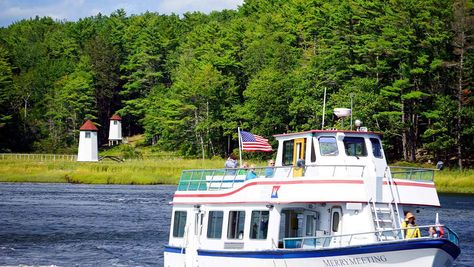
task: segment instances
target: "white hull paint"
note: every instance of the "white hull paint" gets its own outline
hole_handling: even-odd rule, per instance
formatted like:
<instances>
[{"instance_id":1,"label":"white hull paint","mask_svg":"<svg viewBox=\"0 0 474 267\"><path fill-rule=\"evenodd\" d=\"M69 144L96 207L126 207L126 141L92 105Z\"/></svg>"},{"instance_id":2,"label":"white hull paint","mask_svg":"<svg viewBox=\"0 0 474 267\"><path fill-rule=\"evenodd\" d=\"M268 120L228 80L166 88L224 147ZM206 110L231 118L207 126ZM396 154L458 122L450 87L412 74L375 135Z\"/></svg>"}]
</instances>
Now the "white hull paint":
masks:
<instances>
[{"instance_id":1,"label":"white hull paint","mask_svg":"<svg viewBox=\"0 0 474 267\"><path fill-rule=\"evenodd\" d=\"M450 255L441 249L433 248L421 249L397 251L359 254L342 256L280 259L264 259L258 258L203 256L198 256L194 266L204 267L223 266L224 262L226 267L240 267L244 266L261 267L276 267L280 266L291 267L328 267L351 266L369 267L378 266L416 266L420 267L431 266L451 266L454 260ZM165 267L190 266L185 264L185 254L171 253L165 252Z\"/></svg>"}]
</instances>

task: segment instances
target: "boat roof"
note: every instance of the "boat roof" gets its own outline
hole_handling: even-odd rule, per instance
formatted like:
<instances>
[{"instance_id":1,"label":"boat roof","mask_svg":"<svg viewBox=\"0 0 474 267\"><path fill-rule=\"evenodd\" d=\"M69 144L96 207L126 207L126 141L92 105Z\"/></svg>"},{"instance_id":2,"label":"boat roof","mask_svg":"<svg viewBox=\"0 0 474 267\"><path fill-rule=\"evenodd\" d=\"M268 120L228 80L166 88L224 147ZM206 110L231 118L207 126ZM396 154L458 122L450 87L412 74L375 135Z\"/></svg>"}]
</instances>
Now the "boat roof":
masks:
<instances>
[{"instance_id":1,"label":"boat roof","mask_svg":"<svg viewBox=\"0 0 474 267\"><path fill-rule=\"evenodd\" d=\"M279 134L273 135L273 137L277 137L288 136L305 134L314 133L335 133L354 134L369 134L382 136L383 134L382 132L364 131L344 130L339 130L336 129L332 130L311 130L299 132L289 133Z\"/></svg>"}]
</instances>

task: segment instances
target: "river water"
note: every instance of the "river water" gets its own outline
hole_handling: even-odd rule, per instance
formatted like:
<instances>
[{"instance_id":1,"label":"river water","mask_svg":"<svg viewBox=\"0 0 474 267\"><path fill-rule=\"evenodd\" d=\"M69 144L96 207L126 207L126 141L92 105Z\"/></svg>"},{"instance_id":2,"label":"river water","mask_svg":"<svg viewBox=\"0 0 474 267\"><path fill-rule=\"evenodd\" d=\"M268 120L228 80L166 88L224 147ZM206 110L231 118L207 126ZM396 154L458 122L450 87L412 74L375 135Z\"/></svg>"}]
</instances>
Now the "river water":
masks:
<instances>
[{"instance_id":1,"label":"river water","mask_svg":"<svg viewBox=\"0 0 474 267\"><path fill-rule=\"evenodd\" d=\"M56 266L163 266L163 246L167 243L171 211L170 202L176 186L135 186L101 185L47 184L0 184L0 266L41 265ZM471 221L474 217L474 196L441 195L440 198L443 209L422 208L417 215L418 224L434 224L434 213L439 211L441 222L448 225L460 235L462 251L454 266L474 266L474 225Z\"/></svg>"}]
</instances>

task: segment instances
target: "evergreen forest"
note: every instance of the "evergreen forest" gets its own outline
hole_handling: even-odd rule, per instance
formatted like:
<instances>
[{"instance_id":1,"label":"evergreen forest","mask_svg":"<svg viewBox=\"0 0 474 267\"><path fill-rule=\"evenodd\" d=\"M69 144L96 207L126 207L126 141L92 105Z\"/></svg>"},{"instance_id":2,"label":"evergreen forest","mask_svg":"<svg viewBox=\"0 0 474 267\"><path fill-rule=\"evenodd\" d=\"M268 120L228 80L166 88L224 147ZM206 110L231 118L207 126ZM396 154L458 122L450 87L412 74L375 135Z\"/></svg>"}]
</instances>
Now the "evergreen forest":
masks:
<instances>
[{"instance_id":1,"label":"evergreen forest","mask_svg":"<svg viewBox=\"0 0 474 267\"><path fill-rule=\"evenodd\" d=\"M181 15L166 15L150 12L131 16L121 9L109 15L99 14L73 22L53 20L47 16L18 21L0 29L0 152L74 153L77 149L79 127L89 118L99 126L100 144L107 144L109 118L116 113L121 116L125 137L143 133L147 143L163 150L178 151L181 155L203 157L224 156L237 147L237 127L268 138L276 149L275 134L321 128L323 112L323 95L327 91L325 128L350 128L349 123L334 119L331 109L338 107L349 108L352 101L354 120L359 118L370 131L383 131L386 155L392 160L444 162L451 166L466 167L474 165L474 5L473 0L247 0L236 10L225 10L208 14L192 12Z\"/></svg>"}]
</instances>

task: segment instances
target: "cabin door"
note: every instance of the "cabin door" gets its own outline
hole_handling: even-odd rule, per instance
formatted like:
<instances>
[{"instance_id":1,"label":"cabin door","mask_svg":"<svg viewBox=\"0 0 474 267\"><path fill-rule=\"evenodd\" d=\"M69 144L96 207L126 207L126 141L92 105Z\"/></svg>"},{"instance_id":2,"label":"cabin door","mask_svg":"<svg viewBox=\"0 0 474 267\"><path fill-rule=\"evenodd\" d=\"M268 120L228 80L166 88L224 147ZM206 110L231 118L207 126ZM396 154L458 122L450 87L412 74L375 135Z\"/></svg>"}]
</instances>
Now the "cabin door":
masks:
<instances>
[{"instance_id":1,"label":"cabin door","mask_svg":"<svg viewBox=\"0 0 474 267\"><path fill-rule=\"evenodd\" d=\"M305 156L305 138L299 138L294 140L293 161L293 167L294 165L293 172L293 177L300 177L304 175L304 170L305 170L304 166Z\"/></svg>"},{"instance_id":2,"label":"cabin door","mask_svg":"<svg viewBox=\"0 0 474 267\"><path fill-rule=\"evenodd\" d=\"M187 239L188 241L186 245L186 256L185 260L186 262L186 266L196 267L200 265L198 263L197 250L200 242L199 242L202 232L202 227L203 219L204 215L200 209L194 213L194 219L187 234Z\"/></svg>"},{"instance_id":3,"label":"cabin door","mask_svg":"<svg viewBox=\"0 0 474 267\"><path fill-rule=\"evenodd\" d=\"M304 235L313 237L316 236L316 232L318 229L318 223L319 217L317 212L313 211L306 211L304 212L305 224L304 226L305 230Z\"/></svg>"},{"instance_id":4,"label":"cabin door","mask_svg":"<svg viewBox=\"0 0 474 267\"><path fill-rule=\"evenodd\" d=\"M331 218L330 225L331 229L330 230L332 238L331 241L332 244L335 245L337 244L340 245L341 239L341 237L339 237L342 233L342 211L341 207L333 207L331 210Z\"/></svg>"}]
</instances>

